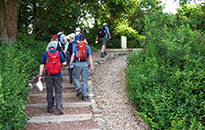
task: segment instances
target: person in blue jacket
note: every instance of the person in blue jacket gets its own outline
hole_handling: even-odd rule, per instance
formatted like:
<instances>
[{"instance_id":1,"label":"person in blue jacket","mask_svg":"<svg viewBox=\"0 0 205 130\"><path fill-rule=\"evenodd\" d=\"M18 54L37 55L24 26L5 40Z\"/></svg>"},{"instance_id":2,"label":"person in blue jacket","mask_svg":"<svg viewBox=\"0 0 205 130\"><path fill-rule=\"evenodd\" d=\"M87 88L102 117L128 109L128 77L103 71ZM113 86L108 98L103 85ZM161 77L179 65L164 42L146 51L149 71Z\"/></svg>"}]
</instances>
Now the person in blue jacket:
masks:
<instances>
[{"instance_id":1,"label":"person in blue jacket","mask_svg":"<svg viewBox=\"0 0 205 130\"><path fill-rule=\"evenodd\" d=\"M47 101L48 103L47 108L47 112L49 113L53 113L54 101L53 90L53 86L55 90L55 93L56 107L59 115L63 114L62 107L62 82L61 71L56 74L50 76L46 70L45 77L47 93ZM39 77L38 79L40 82L43 75L44 66L46 66L46 62L48 57L48 53L46 52L44 52L41 59L39 71ZM54 53L56 52L57 44L54 42L50 42L48 45L48 50L50 53ZM62 63L65 67L66 63L66 62L62 53L61 52L58 53L59 55L61 65Z\"/></svg>"},{"instance_id":2,"label":"person in blue jacket","mask_svg":"<svg viewBox=\"0 0 205 130\"><path fill-rule=\"evenodd\" d=\"M77 49L77 45L83 42L84 42L85 36L82 34L80 34L79 39L77 44L74 44L71 59L69 65L69 67L71 70L74 59L76 60L73 71L73 79L76 89L77 93L76 96L80 96L82 93L82 100L86 100L88 95L87 92L87 87L88 89L87 83L87 79L88 81L89 74L93 72L93 63L91 54L91 50L89 46L89 45L86 44L87 59L81 60L79 60L76 56L78 51ZM79 80L80 76L81 74L82 81L82 85L81 85ZM89 61L89 68L88 65L88 59ZM90 68L90 72L89 70Z\"/></svg>"},{"instance_id":3,"label":"person in blue jacket","mask_svg":"<svg viewBox=\"0 0 205 130\"><path fill-rule=\"evenodd\" d=\"M103 25L105 28L106 33L104 37L100 38L99 37L97 34L96 39L96 43L95 41L96 45L98 42L98 40L99 38L102 43L101 54L100 55L102 58L106 56L107 55L106 51L107 39L111 39L111 35L109 29L107 25L107 23L104 23Z\"/></svg>"}]
</instances>

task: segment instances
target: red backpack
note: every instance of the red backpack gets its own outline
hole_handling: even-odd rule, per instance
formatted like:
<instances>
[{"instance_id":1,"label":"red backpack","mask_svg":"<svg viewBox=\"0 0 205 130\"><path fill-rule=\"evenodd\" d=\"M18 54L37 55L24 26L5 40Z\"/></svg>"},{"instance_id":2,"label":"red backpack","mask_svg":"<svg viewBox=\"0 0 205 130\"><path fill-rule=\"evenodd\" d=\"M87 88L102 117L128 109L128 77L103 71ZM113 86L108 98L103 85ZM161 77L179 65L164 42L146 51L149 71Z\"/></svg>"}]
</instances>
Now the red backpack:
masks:
<instances>
[{"instance_id":1,"label":"red backpack","mask_svg":"<svg viewBox=\"0 0 205 130\"><path fill-rule=\"evenodd\" d=\"M50 53L50 51L46 51L48 55L45 66L45 70L47 71L49 75L53 75L58 74L61 70L61 66L59 54L59 51L57 51L54 53Z\"/></svg>"},{"instance_id":2,"label":"red backpack","mask_svg":"<svg viewBox=\"0 0 205 130\"><path fill-rule=\"evenodd\" d=\"M78 44L77 45L77 52L76 56L79 61L83 61L83 60L87 59L87 48L85 43L83 42Z\"/></svg>"}]
</instances>

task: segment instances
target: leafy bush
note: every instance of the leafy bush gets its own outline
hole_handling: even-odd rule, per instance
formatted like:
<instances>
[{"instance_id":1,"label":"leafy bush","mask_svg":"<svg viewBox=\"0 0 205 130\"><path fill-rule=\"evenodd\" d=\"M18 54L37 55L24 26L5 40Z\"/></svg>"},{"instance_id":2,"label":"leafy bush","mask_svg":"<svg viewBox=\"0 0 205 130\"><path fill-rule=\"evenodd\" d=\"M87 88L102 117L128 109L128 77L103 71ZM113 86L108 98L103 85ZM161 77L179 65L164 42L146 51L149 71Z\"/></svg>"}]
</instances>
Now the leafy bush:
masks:
<instances>
[{"instance_id":1,"label":"leafy bush","mask_svg":"<svg viewBox=\"0 0 205 130\"><path fill-rule=\"evenodd\" d=\"M47 44L45 44L42 42L33 41L30 37L22 36L22 40L12 45L7 45L9 44L0 42L0 57L1 55L0 64L1 62L0 67L1 67L0 72L0 108L0 129L6 130L15 129L22 129L27 122L28 118L29 120L29 115L26 114L24 110L26 106L28 95L29 97L28 93L29 87L27 82L30 76L34 75L38 71L39 65L39 61L41 57L43 50L45 50Z\"/></svg>"},{"instance_id":2,"label":"leafy bush","mask_svg":"<svg viewBox=\"0 0 205 130\"><path fill-rule=\"evenodd\" d=\"M125 24L121 24L119 25L115 28L114 34L115 32L115 35L119 35L119 37L122 36L127 36L127 46L131 48L138 48L142 46L139 44L140 41L145 39L145 37L141 35L139 35L137 31Z\"/></svg>"},{"instance_id":3,"label":"leafy bush","mask_svg":"<svg viewBox=\"0 0 205 130\"><path fill-rule=\"evenodd\" d=\"M177 9L177 13L176 15L179 23L184 24L189 24L193 30L194 29L205 31L204 23L205 19L205 7L202 3L200 6L200 4L196 6L194 6L191 4L184 4L184 5Z\"/></svg>"},{"instance_id":4,"label":"leafy bush","mask_svg":"<svg viewBox=\"0 0 205 130\"><path fill-rule=\"evenodd\" d=\"M141 115L146 123L149 125L150 129L159 130L163 129L167 130L171 129L176 130L191 130L195 129L200 130L204 129L205 99L204 79L205 71L205 53L204 49L205 47L203 34L197 31L193 31L188 25L176 25L174 16L162 15L158 15L157 19L153 14L145 19L146 23L145 32L146 39L144 43L145 51L138 54L134 53L129 55L127 59L128 64L128 68L126 72L127 76L127 81L126 86L129 96L134 102L136 106L137 113Z\"/></svg>"}]
</instances>

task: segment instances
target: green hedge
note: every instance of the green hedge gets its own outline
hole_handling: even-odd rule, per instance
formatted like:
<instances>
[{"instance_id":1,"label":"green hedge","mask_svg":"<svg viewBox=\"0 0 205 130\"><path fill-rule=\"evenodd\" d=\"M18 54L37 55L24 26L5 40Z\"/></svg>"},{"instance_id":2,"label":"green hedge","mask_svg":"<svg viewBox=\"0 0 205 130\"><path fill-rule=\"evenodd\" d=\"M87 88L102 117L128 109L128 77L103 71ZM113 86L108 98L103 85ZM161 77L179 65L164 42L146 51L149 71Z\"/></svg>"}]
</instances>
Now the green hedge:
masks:
<instances>
[{"instance_id":1,"label":"green hedge","mask_svg":"<svg viewBox=\"0 0 205 130\"><path fill-rule=\"evenodd\" d=\"M20 41L16 42L15 44L9 45L5 43L0 42L0 57L1 55L0 64L0 100L0 129L6 130L21 129L27 124L27 121L29 117L30 116L26 114L24 110L26 108L27 100L29 95L28 94L29 86L27 82L29 78L33 75L37 73L39 67L39 63L43 50L45 50L47 43L40 42L34 41L30 38L23 35L19 37Z\"/></svg>"},{"instance_id":2,"label":"green hedge","mask_svg":"<svg viewBox=\"0 0 205 130\"><path fill-rule=\"evenodd\" d=\"M128 64L128 68L126 72L127 76L127 81L126 86L129 96L134 102L136 106L137 114L141 115L146 123L149 125L150 129L159 130L165 129L166 130L200 130L204 129L205 107L205 90L204 86L205 82L205 54L204 33L200 32L194 31L187 24L186 26L182 25L178 27L175 23L174 17L163 15L156 15L160 17L152 17L147 19L146 31L145 33L146 39L144 43L146 50L138 54L134 53L130 54L127 59ZM167 24L167 19L171 20Z\"/></svg>"}]
</instances>

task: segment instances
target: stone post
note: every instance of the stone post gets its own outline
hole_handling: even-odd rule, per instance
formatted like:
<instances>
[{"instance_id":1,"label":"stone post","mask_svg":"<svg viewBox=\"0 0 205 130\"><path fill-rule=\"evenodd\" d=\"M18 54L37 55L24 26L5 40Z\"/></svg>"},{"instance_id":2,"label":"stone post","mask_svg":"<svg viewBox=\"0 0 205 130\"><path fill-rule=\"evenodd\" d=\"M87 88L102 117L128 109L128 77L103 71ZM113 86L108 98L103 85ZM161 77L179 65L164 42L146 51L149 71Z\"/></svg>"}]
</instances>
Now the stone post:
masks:
<instances>
[{"instance_id":1,"label":"stone post","mask_svg":"<svg viewBox=\"0 0 205 130\"><path fill-rule=\"evenodd\" d=\"M121 47L122 49L126 49L127 47L127 37L125 36L121 36Z\"/></svg>"}]
</instances>

